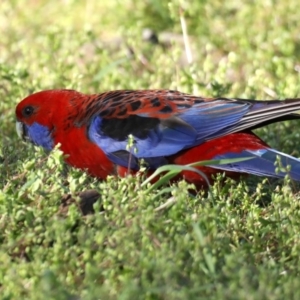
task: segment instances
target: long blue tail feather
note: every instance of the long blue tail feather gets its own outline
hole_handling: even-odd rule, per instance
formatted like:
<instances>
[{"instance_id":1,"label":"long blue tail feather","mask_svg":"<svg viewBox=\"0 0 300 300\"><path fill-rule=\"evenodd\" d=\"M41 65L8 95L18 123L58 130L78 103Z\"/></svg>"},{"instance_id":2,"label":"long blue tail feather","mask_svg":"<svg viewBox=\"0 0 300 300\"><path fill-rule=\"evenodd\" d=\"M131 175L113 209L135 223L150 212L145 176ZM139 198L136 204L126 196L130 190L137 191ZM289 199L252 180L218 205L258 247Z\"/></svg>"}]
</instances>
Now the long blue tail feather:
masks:
<instances>
[{"instance_id":1,"label":"long blue tail feather","mask_svg":"<svg viewBox=\"0 0 300 300\"><path fill-rule=\"evenodd\" d=\"M231 164L212 166L211 167L219 169L226 171L233 171L246 173L261 176L265 176L281 178L288 174L285 172L277 172L277 166L275 164L279 157L281 166L286 169L289 165L291 170L287 172L293 180L300 181L300 159L291 156L283 153L271 148L267 148L254 151L249 150L245 150L240 153L228 153L214 157L214 159L223 159L236 158L249 157L253 156L253 159Z\"/></svg>"}]
</instances>

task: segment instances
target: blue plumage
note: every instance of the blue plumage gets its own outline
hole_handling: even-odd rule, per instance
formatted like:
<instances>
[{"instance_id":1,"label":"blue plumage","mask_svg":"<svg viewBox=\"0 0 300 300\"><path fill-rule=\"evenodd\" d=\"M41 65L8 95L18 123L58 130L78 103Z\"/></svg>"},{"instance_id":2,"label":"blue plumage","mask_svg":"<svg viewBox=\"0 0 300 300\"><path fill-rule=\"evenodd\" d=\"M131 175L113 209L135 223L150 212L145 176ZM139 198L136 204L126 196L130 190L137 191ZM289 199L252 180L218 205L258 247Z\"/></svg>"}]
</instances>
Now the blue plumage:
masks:
<instances>
[{"instance_id":1,"label":"blue plumage","mask_svg":"<svg viewBox=\"0 0 300 300\"><path fill-rule=\"evenodd\" d=\"M290 177L295 180L300 181L300 159L295 158L291 156L270 148L263 148L255 151L251 150L244 150L239 153L226 153L219 155L215 156L214 159L229 159L236 158L253 157L253 159L242 161L237 163L220 165L216 166L210 166L226 171L244 172L260 176L283 177L287 174L283 172L277 172L276 169L275 162L279 159L281 166L286 169L288 165L292 168L289 172Z\"/></svg>"},{"instance_id":2,"label":"blue plumage","mask_svg":"<svg viewBox=\"0 0 300 300\"><path fill-rule=\"evenodd\" d=\"M195 105L189 109L179 114L180 119L184 121L196 130L197 134L196 141L194 145L197 145L208 139L212 139L216 134L220 136L220 132L225 132L227 128L235 124L248 112L249 108L249 104L245 103L239 104L232 102L225 102L220 100L212 103L204 102Z\"/></svg>"},{"instance_id":3,"label":"blue plumage","mask_svg":"<svg viewBox=\"0 0 300 300\"><path fill-rule=\"evenodd\" d=\"M132 159L137 158L144 158L148 163L150 168L157 168L157 166L162 165L165 161L164 157L174 154L187 147L192 147L195 143L197 134L193 128L177 122L173 127L167 127L162 124L159 124L155 127L149 130L147 135L144 139L133 135L134 141L134 146L130 149L128 149L128 138L121 140L117 140L103 134L102 129L102 120L100 117L96 117L91 123L88 132L90 139L100 147L110 158L114 162L123 166L128 166L129 160L128 161L129 156L124 155L123 151L130 152Z\"/></svg>"},{"instance_id":4,"label":"blue plumage","mask_svg":"<svg viewBox=\"0 0 300 300\"><path fill-rule=\"evenodd\" d=\"M48 150L52 150L54 147L54 142L52 137L51 136L51 132L48 128L47 126L40 125L39 123L35 122L29 126L26 126L27 135L30 141L36 145L42 146L44 149Z\"/></svg>"}]
</instances>

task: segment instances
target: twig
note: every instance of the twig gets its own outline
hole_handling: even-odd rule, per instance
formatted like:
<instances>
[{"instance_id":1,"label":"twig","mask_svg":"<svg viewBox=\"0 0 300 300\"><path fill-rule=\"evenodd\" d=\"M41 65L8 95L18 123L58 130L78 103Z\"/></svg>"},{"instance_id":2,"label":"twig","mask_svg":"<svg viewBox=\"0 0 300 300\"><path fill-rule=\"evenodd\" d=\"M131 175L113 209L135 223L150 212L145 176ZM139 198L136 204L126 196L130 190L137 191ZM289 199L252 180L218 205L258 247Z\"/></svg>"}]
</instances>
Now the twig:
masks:
<instances>
[{"instance_id":1,"label":"twig","mask_svg":"<svg viewBox=\"0 0 300 300\"><path fill-rule=\"evenodd\" d=\"M185 20L183 13L183 9L181 7L179 12L180 16L180 19L183 36L184 43L187 60L189 64L191 64L193 60L188 36L186 23Z\"/></svg>"}]
</instances>

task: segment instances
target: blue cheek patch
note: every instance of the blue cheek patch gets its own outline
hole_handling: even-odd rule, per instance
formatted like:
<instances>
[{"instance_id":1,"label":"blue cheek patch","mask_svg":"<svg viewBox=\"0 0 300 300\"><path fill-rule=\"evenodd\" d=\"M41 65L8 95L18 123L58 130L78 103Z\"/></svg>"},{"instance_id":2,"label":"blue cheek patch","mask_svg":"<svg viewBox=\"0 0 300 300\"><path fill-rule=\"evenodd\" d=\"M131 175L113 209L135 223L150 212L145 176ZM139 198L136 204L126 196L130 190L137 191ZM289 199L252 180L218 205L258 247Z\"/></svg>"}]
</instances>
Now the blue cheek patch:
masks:
<instances>
[{"instance_id":1,"label":"blue cheek patch","mask_svg":"<svg viewBox=\"0 0 300 300\"><path fill-rule=\"evenodd\" d=\"M51 136L51 133L47 126L43 126L35 122L30 126L26 125L27 130L27 134L29 138L29 140L35 144L36 145L41 146L45 149L48 150L52 150L54 147L54 142Z\"/></svg>"}]
</instances>

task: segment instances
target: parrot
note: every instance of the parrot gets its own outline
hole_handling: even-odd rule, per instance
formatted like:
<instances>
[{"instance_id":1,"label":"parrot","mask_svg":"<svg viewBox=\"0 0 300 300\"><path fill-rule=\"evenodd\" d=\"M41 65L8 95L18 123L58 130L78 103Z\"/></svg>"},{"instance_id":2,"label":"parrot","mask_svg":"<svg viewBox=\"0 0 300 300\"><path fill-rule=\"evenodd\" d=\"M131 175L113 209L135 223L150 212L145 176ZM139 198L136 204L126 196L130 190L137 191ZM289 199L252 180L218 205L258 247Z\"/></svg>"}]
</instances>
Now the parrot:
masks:
<instances>
[{"instance_id":1,"label":"parrot","mask_svg":"<svg viewBox=\"0 0 300 300\"><path fill-rule=\"evenodd\" d=\"M283 167L290 166L289 175L294 181L300 181L300 159L281 152L272 148L254 133L254 129L276 122L300 118L296 112L300 109L300 99L270 100L255 100L223 97L207 98L184 93L174 90L157 89L153 90L116 90L95 94L86 94L70 89L55 89L40 91L29 95L16 105L16 127L18 135L24 140L51 151L59 143L67 164L85 171L92 176L104 180L110 175L123 177L130 173L136 174L140 169L142 161L149 175L163 165L185 165L200 161L228 159L234 161L222 164L216 164L194 167L205 174L210 183L214 183L215 174L225 172L226 176L235 179L248 174L259 176L282 178L288 173L276 169L275 162L279 158ZM197 172L186 170L181 172L179 177L199 188L206 187L207 181ZM239 158L250 157L250 159L236 162Z\"/></svg>"}]
</instances>

